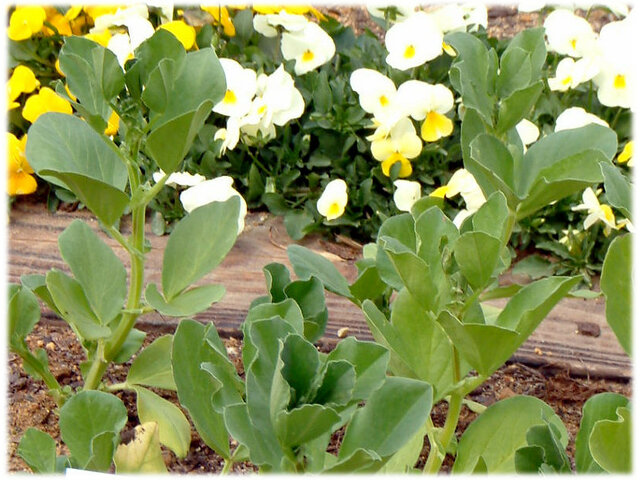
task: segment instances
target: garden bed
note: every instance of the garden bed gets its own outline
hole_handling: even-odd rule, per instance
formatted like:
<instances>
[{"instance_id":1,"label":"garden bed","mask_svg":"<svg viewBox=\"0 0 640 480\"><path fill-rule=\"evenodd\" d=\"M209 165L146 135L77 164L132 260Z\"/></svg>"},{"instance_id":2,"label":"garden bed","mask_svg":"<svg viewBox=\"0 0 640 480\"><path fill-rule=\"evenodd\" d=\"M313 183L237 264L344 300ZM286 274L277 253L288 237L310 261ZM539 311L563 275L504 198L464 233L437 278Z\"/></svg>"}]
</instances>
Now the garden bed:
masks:
<instances>
[{"instance_id":1,"label":"garden bed","mask_svg":"<svg viewBox=\"0 0 640 480\"><path fill-rule=\"evenodd\" d=\"M602 392L615 392L630 397L632 389L630 381L570 375L568 371L548 366L534 367L518 362L510 362L495 373L470 395L471 399L486 406L514 395L530 395L541 399L550 405L565 423L570 437L568 449L569 455L573 458L575 436L580 424L583 403L593 395ZM16 453L19 440L28 427L35 427L49 433L56 441L59 449L58 454L62 454L61 444L54 402L42 384L24 373L18 356L11 353L9 357L8 434L8 468L10 472L29 472L28 468ZM47 322L38 325L29 338L29 343L32 348L44 347L48 353L53 373L62 385L81 386L78 366L83 359L83 354L69 327L60 322ZM163 447L164 458L170 473L220 473L223 463L223 459L205 445L192 427L192 440L188 455L183 459L179 459L170 451ZM122 434L124 442L131 438L133 428L139 424L135 407L135 395L127 393L119 393L128 409L129 421ZM243 373L240 357L243 342L235 337L226 337L224 341L229 357L235 364L239 373ZM111 382L121 382L126 375L127 364L109 369L106 379ZM457 432L458 437L477 415L464 406ZM446 404L442 402L434 408L432 417L436 426L443 426L446 413ZM252 465L240 462L234 466L233 473L249 473L255 471ZM161 334L151 328L145 341L145 346ZM418 466L423 464L429 451L427 446L421 455ZM178 404L175 394L167 395L166 390L162 395ZM446 462L445 468L450 468L452 462Z\"/></svg>"}]
</instances>

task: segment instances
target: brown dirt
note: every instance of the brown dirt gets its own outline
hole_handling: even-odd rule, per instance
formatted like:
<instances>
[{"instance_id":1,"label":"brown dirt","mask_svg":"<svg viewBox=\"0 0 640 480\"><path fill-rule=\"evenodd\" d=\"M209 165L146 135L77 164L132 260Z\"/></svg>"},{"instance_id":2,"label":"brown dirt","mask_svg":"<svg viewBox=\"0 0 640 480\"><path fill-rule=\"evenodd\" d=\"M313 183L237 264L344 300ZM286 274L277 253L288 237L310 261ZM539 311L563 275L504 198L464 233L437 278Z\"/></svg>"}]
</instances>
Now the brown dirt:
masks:
<instances>
[{"instance_id":1,"label":"brown dirt","mask_svg":"<svg viewBox=\"0 0 640 480\"><path fill-rule=\"evenodd\" d=\"M629 382L573 377L563 371L552 371L514 363L501 367L489 380L469 395L472 400L487 406L501 399L520 394L536 396L549 404L565 423L569 433L569 455L573 457L575 436L579 427L582 406L589 397L597 393L608 391L631 396L631 386ZM42 382L35 381L22 370L20 357L10 353L9 360L8 425L8 468L10 472L30 471L16 452L19 441L25 430L30 427L41 429L56 439L59 454L67 453L59 438L55 403L48 395ZM52 372L61 385L69 385L74 388L81 386L81 378L77 366L84 358L82 350L69 327L62 323L41 322L27 339L31 348L46 348ZM171 452L163 447L164 460L171 473L219 473L222 468L222 459L203 443L192 427L192 441L188 455L183 459L179 459ZM129 413L129 421L122 433L123 442L132 437L132 430L138 423L134 394L127 392L117 394L124 401ZM239 372L243 374L241 359L242 341L232 337L223 339L228 352ZM110 367L105 378L111 383L124 381L129 364ZM476 415L464 406L456 433L459 437ZM435 426L443 426L446 414L446 402L435 406L432 415ZM246 473L256 471L250 463L234 465L234 473ZM336 432L328 451L336 452L343 432ZM156 389L158 394L177 403L176 394ZM426 445L417 466L423 465L429 451ZM158 334L148 333L145 345L151 342ZM453 460L448 456L443 469L449 470Z\"/></svg>"}]
</instances>

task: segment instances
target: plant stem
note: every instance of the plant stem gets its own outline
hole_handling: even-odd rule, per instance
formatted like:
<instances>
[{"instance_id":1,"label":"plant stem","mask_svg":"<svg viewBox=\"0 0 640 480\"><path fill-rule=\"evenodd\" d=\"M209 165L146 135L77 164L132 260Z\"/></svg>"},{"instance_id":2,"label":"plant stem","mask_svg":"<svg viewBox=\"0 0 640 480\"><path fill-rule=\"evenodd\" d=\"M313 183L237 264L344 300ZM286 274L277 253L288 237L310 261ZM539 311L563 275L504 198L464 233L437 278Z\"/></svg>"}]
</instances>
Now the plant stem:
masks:
<instances>
[{"instance_id":1,"label":"plant stem","mask_svg":"<svg viewBox=\"0 0 640 480\"><path fill-rule=\"evenodd\" d=\"M224 459L224 462L222 470L219 474L224 475L229 474L230 470L231 471L233 464L233 462L229 459Z\"/></svg>"}]
</instances>

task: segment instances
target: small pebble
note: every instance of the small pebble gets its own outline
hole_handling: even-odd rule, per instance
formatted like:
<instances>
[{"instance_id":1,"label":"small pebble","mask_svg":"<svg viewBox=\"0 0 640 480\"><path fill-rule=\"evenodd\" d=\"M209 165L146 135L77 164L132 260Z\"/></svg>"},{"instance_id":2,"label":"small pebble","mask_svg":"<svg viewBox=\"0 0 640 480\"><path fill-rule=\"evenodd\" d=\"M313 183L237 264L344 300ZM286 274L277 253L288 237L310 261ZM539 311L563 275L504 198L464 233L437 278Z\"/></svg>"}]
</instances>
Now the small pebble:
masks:
<instances>
[{"instance_id":1,"label":"small pebble","mask_svg":"<svg viewBox=\"0 0 640 480\"><path fill-rule=\"evenodd\" d=\"M41 347L45 344L44 343L43 341L39 339L36 343L37 347Z\"/></svg>"},{"instance_id":2,"label":"small pebble","mask_svg":"<svg viewBox=\"0 0 640 480\"><path fill-rule=\"evenodd\" d=\"M534 347L534 353L537 355L542 356L543 354L542 350L540 348L536 347L535 349Z\"/></svg>"},{"instance_id":3,"label":"small pebble","mask_svg":"<svg viewBox=\"0 0 640 480\"><path fill-rule=\"evenodd\" d=\"M347 327L343 327L337 331L337 334L338 338L344 338L348 335L349 331L349 328Z\"/></svg>"},{"instance_id":4,"label":"small pebble","mask_svg":"<svg viewBox=\"0 0 640 480\"><path fill-rule=\"evenodd\" d=\"M54 343L52 342L48 342L45 347L46 349L50 351L54 351L56 347Z\"/></svg>"}]
</instances>

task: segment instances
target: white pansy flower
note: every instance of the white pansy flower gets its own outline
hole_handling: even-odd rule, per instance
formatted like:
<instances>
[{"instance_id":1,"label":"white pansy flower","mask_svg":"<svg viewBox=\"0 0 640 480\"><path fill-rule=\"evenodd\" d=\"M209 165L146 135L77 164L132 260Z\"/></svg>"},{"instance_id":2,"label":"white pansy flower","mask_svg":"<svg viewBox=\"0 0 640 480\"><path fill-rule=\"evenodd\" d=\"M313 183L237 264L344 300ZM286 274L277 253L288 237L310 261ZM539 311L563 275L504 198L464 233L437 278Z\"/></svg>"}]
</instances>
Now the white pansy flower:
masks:
<instances>
[{"instance_id":1,"label":"white pansy flower","mask_svg":"<svg viewBox=\"0 0 640 480\"><path fill-rule=\"evenodd\" d=\"M409 160L418 156L422 150L422 142L416 133L413 124L409 118L402 118L390 131L389 137L378 140L374 140L371 144L371 148L372 154L376 160L382 162L382 170L385 175L389 177L391 168L395 163L399 162L401 166L398 176L402 178L409 176L412 172L412 167Z\"/></svg>"},{"instance_id":2,"label":"white pansy flower","mask_svg":"<svg viewBox=\"0 0 640 480\"><path fill-rule=\"evenodd\" d=\"M450 3L439 7L429 12L442 32L445 33L456 31L465 31L466 29L465 12L461 6L457 4Z\"/></svg>"},{"instance_id":3,"label":"white pansy flower","mask_svg":"<svg viewBox=\"0 0 640 480\"><path fill-rule=\"evenodd\" d=\"M398 90L398 96L409 114L416 120L422 121L421 134L422 139L428 142L433 142L451 134L453 130L453 121L444 115L453 109L454 99L452 92L442 84L433 85L428 83L416 80L409 80L401 85Z\"/></svg>"},{"instance_id":4,"label":"white pansy flower","mask_svg":"<svg viewBox=\"0 0 640 480\"><path fill-rule=\"evenodd\" d=\"M385 38L385 45L389 53L385 60L391 67L401 70L405 70L422 65L442 54L443 48L443 36L437 24L429 14L419 11L407 19L392 26L387 32Z\"/></svg>"},{"instance_id":5,"label":"white pansy flower","mask_svg":"<svg viewBox=\"0 0 640 480\"><path fill-rule=\"evenodd\" d=\"M229 117L227 120L227 124L226 128L222 128L217 130L214 136L214 140L222 140L222 143L220 152L222 155L228 150L233 150L236 146L239 140L240 134L240 128L239 119L236 117Z\"/></svg>"},{"instance_id":6,"label":"white pansy flower","mask_svg":"<svg viewBox=\"0 0 640 480\"><path fill-rule=\"evenodd\" d=\"M483 192L470 172L463 168L456 171L452 176L447 184L438 188L431 193L430 196L441 198L450 198L460 194L463 198L467 208L462 210L454 217L453 223L459 228L464 220L469 216L476 212L486 201Z\"/></svg>"},{"instance_id":7,"label":"white pansy flower","mask_svg":"<svg viewBox=\"0 0 640 480\"><path fill-rule=\"evenodd\" d=\"M173 188L177 188L177 186L184 186L189 187L194 186L206 180L206 178L199 174L191 174L188 172L172 172L165 183L165 185ZM152 176L155 183L158 183L165 175L165 171L159 170L158 172L154 172Z\"/></svg>"},{"instance_id":8,"label":"white pansy flower","mask_svg":"<svg viewBox=\"0 0 640 480\"><path fill-rule=\"evenodd\" d=\"M283 33L281 43L281 49L283 57L287 60L295 60L295 74L302 75L330 61L333 57L335 53L335 45L332 38L316 23L308 22L301 31L287 32Z\"/></svg>"},{"instance_id":9,"label":"white pansy flower","mask_svg":"<svg viewBox=\"0 0 640 480\"><path fill-rule=\"evenodd\" d=\"M632 19L630 17L622 21L612 22L602 27L598 41L600 68L600 73L594 78L594 82L598 87L598 99L604 106L631 108L635 81L633 63L628 60L628 48L633 42L634 37Z\"/></svg>"},{"instance_id":10,"label":"white pansy flower","mask_svg":"<svg viewBox=\"0 0 640 480\"><path fill-rule=\"evenodd\" d=\"M115 13L100 15L94 19L94 26L91 28L90 33L101 33L110 27L115 26L127 26L130 20L135 17L146 19L149 17L147 5L141 3L122 8L118 8Z\"/></svg>"},{"instance_id":11,"label":"white pansy flower","mask_svg":"<svg viewBox=\"0 0 640 480\"><path fill-rule=\"evenodd\" d=\"M587 210L588 214L584 221L583 225L585 230L589 228L598 221L602 221L605 225L604 233L608 236L612 229L617 229L620 227L616 223L614 214L610 206L599 202L596 194L590 187L584 190L582 197L582 204L571 208L572 211L576 211Z\"/></svg>"},{"instance_id":12,"label":"white pansy flower","mask_svg":"<svg viewBox=\"0 0 640 480\"><path fill-rule=\"evenodd\" d=\"M277 14L268 14L264 15L260 14L255 15L253 19L253 25L255 30L266 37L276 37L278 32L277 27L282 27L285 31L290 32L300 31L310 22L304 15L292 14L283 9Z\"/></svg>"},{"instance_id":13,"label":"white pansy flower","mask_svg":"<svg viewBox=\"0 0 640 480\"><path fill-rule=\"evenodd\" d=\"M608 127L608 123L595 115L587 112L582 107L572 107L565 110L557 117L554 131L556 132L570 129L579 128L592 123L601 125Z\"/></svg>"},{"instance_id":14,"label":"white pansy flower","mask_svg":"<svg viewBox=\"0 0 640 480\"><path fill-rule=\"evenodd\" d=\"M526 119L522 119L515 127L518 134L522 142L525 147L536 141L539 138L540 132L537 126L532 122Z\"/></svg>"},{"instance_id":15,"label":"white pansy flower","mask_svg":"<svg viewBox=\"0 0 640 480\"><path fill-rule=\"evenodd\" d=\"M113 35L112 35L107 44L106 48L115 54L119 64L123 69L127 60L133 58L134 50L132 47L129 35L125 33L118 33Z\"/></svg>"},{"instance_id":16,"label":"white pansy flower","mask_svg":"<svg viewBox=\"0 0 640 480\"><path fill-rule=\"evenodd\" d=\"M282 126L291 120L300 117L304 111L305 104L302 95L296 88L293 79L289 73L285 71L283 65L280 65L278 69L268 76L262 76L258 84L259 94L265 102L266 110L274 124L278 126Z\"/></svg>"},{"instance_id":17,"label":"white pansy flower","mask_svg":"<svg viewBox=\"0 0 640 480\"><path fill-rule=\"evenodd\" d=\"M213 179L207 180L187 189L180 194L180 200L185 210L189 213L199 207L215 201L223 202L234 196L241 198L240 207L240 214L238 220L238 234L240 234L244 228L244 220L247 213L247 206L245 201L238 191L233 188L233 179L228 176L223 176Z\"/></svg>"},{"instance_id":18,"label":"white pansy flower","mask_svg":"<svg viewBox=\"0 0 640 480\"><path fill-rule=\"evenodd\" d=\"M393 182L396 188L393 196L394 202L399 210L409 212L414 203L421 197L421 186L419 182L398 179Z\"/></svg>"},{"instance_id":19,"label":"white pansy flower","mask_svg":"<svg viewBox=\"0 0 640 480\"><path fill-rule=\"evenodd\" d=\"M592 58L588 57L582 58L576 61L572 58L568 57L561 60L558 64L556 70L555 77L548 79L550 89L554 91L566 91L575 88L582 83L590 80L597 75L599 71L599 67L596 61Z\"/></svg>"},{"instance_id":20,"label":"white pansy flower","mask_svg":"<svg viewBox=\"0 0 640 480\"><path fill-rule=\"evenodd\" d=\"M220 63L225 74L227 88L223 99L213 107L213 111L220 114L232 117L240 117L245 115L249 112L252 100L255 95L257 88L257 79L256 72L251 69L242 67L237 61L226 58L221 58Z\"/></svg>"},{"instance_id":21,"label":"white pansy flower","mask_svg":"<svg viewBox=\"0 0 640 480\"><path fill-rule=\"evenodd\" d=\"M326 186L323 192L317 202L317 206L318 212L329 220L333 220L339 217L343 214L348 201L347 185L343 179L336 179L329 182Z\"/></svg>"},{"instance_id":22,"label":"white pansy flower","mask_svg":"<svg viewBox=\"0 0 640 480\"><path fill-rule=\"evenodd\" d=\"M466 3L461 6L464 13L464 20L467 26L474 26L470 31L476 31L478 26L481 26L486 29L488 25L488 13L486 5L484 3L475 1Z\"/></svg>"},{"instance_id":23,"label":"white pansy flower","mask_svg":"<svg viewBox=\"0 0 640 480\"><path fill-rule=\"evenodd\" d=\"M554 51L560 54L578 58L591 53L594 49L596 45L596 35L588 21L568 10L564 9L556 9L545 19L544 26L550 52Z\"/></svg>"},{"instance_id":24,"label":"white pansy flower","mask_svg":"<svg viewBox=\"0 0 640 480\"><path fill-rule=\"evenodd\" d=\"M398 101L396 87L392 80L375 70L365 68L361 68L354 71L350 77L350 84L352 89L358 94L359 102L364 111L373 114L375 128L382 127L376 136L382 135L386 136L391 128L403 117L407 115L402 106Z\"/></svg>"}]
</instances>

